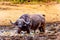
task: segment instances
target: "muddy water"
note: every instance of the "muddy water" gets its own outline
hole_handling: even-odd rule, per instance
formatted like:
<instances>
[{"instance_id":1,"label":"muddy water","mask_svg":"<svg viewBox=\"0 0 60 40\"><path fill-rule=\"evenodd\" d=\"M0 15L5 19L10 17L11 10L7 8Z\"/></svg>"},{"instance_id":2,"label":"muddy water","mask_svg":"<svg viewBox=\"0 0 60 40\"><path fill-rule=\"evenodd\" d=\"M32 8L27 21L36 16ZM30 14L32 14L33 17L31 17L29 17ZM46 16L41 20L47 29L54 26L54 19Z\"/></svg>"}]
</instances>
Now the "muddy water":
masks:
<instances>
[{"instance_id":1,"label":"muddy water","mask_svg":"<svg viewBox=\"0 0 60 40\"><path fill-rule=\"evenodd\" d=\"M43 35L41 32L40 34L29 34L29 35L28 34L25 34L25 35L20 35L20 34L17 34L17 30L18 28L17 27L6 27L6 26L2 26L2 27L0 27L0 40L59 40L60 38L59 37L60 37L60 31L59 30L60 30L59 26L60 27L60 24L59 25L53 25L53 24L46 24L46 28L45 29L46 29L46 32ZM57 31L56 30L57 30ZM56 32L55 32L56 31ZM19 35L20 35L20 36Z\"/></svg>"},{"instance_id":2,"label":"muddy water","mask_svg":"<svg viewBox=\"0 0 60 40\"><path fill-rule=\"evenodd\" d=\"M10 35L12 36L16 34L17 34L17 29L19 28L15 27L11 27L5 26L1 26L0 29L0 35L3 36L9 36L7 35L11 36ZM60 24L56 25L58 24L46 24L46 26L45 31L48 32L55 33L53 32L57 30L57 32L60 32Z\"/></svg>"}]
</instances>

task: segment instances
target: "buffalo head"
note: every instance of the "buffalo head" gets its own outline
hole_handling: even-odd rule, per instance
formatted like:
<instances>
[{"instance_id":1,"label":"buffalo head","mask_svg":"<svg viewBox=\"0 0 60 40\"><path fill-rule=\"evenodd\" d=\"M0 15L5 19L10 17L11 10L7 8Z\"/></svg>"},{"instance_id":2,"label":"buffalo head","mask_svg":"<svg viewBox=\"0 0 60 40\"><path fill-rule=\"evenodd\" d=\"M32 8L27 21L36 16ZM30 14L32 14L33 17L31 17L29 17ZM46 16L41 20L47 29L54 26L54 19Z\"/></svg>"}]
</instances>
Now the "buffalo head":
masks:
<instances>
[{"instance_id":1,"label":"buffalo head","mask_svg":"<svg viewBox=\"0 0 60 40\"><path fill-rule=\"evenodd\" d=\"M10 23L15 26L17 26L21 28L22 26L26 26L31 22L27 22L23 19L18 19L17 21L13 23L10 19Z\"/></svg>"}]
</instances>

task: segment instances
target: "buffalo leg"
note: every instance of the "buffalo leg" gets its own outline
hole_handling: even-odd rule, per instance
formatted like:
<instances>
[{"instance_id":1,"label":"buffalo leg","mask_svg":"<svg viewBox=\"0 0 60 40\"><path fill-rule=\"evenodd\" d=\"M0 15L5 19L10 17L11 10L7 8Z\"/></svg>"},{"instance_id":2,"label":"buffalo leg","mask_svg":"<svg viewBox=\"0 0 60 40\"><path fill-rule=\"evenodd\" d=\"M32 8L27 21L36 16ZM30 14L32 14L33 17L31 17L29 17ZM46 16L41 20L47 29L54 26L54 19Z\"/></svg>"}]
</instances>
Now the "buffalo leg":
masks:
<instances>
[{"instance_id":1,"label":"buffalo leg","mask_svg":"<svg viewBox=\"0 0 60 40\"><path fill-rule=\"evenodd\" d=\"M45 23L41 23L41 27L40 25L39 29L41 32L45 32Z\"/></svg>"},{"instance_id":2,"label":"buffalo leg","mask_svg":"<svg viewBox=\"0 0 60 40\"><path fill-rule=\"evenodd\" d=\"M28 28L27 31L28 35L30 32L30 30Z\"/></svg>"},{"instance_id":3,"label":"buffalo leg","mask_svg":"<svg viewBox=\"0 0 60 40\"><path fill-rule=\"evenodd\" d=\"M40 32L45 32L44 28L43 27L39 27Z\"/></svg>"},{"instance_id":4,"label":"buffalo leg","mask_svg":"<svg viewBox=\"0 0 60 40\"><path fill-rule=\"evenodd\" d=\"M18 28L17 33L20 34L21 30L22 29Z\"/></svg>"},{"instance_id":5,"label":"buffalo leg","mask_svg":"<svg viewBox=\"0 0 60 40\"><path fill-rule=\"evenodd\" d=\"M28 33L29 35L30 31L30 28L28 24L26 27L27 34Z\"/></svg>"},{"instance_id":6,"label":"buffalo leg","mask_svg":"<svg viewBox=\"0 0 60 40\"><path fill-rule=\"evenodd\" d=\"M34 34L35 32L37 30L34 30Z\"/></svg>"}]
</instances>

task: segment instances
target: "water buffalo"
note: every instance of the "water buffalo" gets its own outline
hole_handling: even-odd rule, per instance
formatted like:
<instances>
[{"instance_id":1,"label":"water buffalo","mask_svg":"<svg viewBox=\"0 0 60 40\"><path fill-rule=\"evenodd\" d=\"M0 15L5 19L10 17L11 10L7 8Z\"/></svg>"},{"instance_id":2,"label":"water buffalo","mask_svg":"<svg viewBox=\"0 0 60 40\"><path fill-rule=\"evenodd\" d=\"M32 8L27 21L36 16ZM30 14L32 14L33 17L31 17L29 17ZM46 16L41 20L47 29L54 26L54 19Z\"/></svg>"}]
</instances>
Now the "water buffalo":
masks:
<instances>
[{"instance_id":1,"label":"water buffalo","mask_svg":"<svg viewBox=\"0 0 60 40\"><path fill-rule=\"evenodd\" d=\"M35 14L31 15L26 14L22 15L15 23L12 23L12 21L10 21L12 24L18 27L18 33L20 33L22 31L20 30L27 31L27 33L30 33L30 29L34 30L34 33L36 29L38 29L42 32L45 32L45 15L41 15Z\"/></svg>"}]
</instances>

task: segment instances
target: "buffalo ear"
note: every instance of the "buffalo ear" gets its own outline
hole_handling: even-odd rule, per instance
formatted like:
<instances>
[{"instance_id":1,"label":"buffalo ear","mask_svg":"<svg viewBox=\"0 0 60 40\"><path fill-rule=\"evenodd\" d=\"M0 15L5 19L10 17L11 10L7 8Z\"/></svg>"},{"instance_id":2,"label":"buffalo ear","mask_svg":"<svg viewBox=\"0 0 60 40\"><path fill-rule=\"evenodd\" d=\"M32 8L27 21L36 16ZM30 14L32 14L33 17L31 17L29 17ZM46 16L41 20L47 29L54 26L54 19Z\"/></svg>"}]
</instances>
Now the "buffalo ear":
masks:
<instances>
[{"instance_id":1,"label":"buffalo ear","mask_svg":"<svg viewBox=\"0 0 60 40\"><path fill-rule=\"evenodd\" d=\"M43 16L45 17L44 13Z\"/></svg>"}]
</instances>

